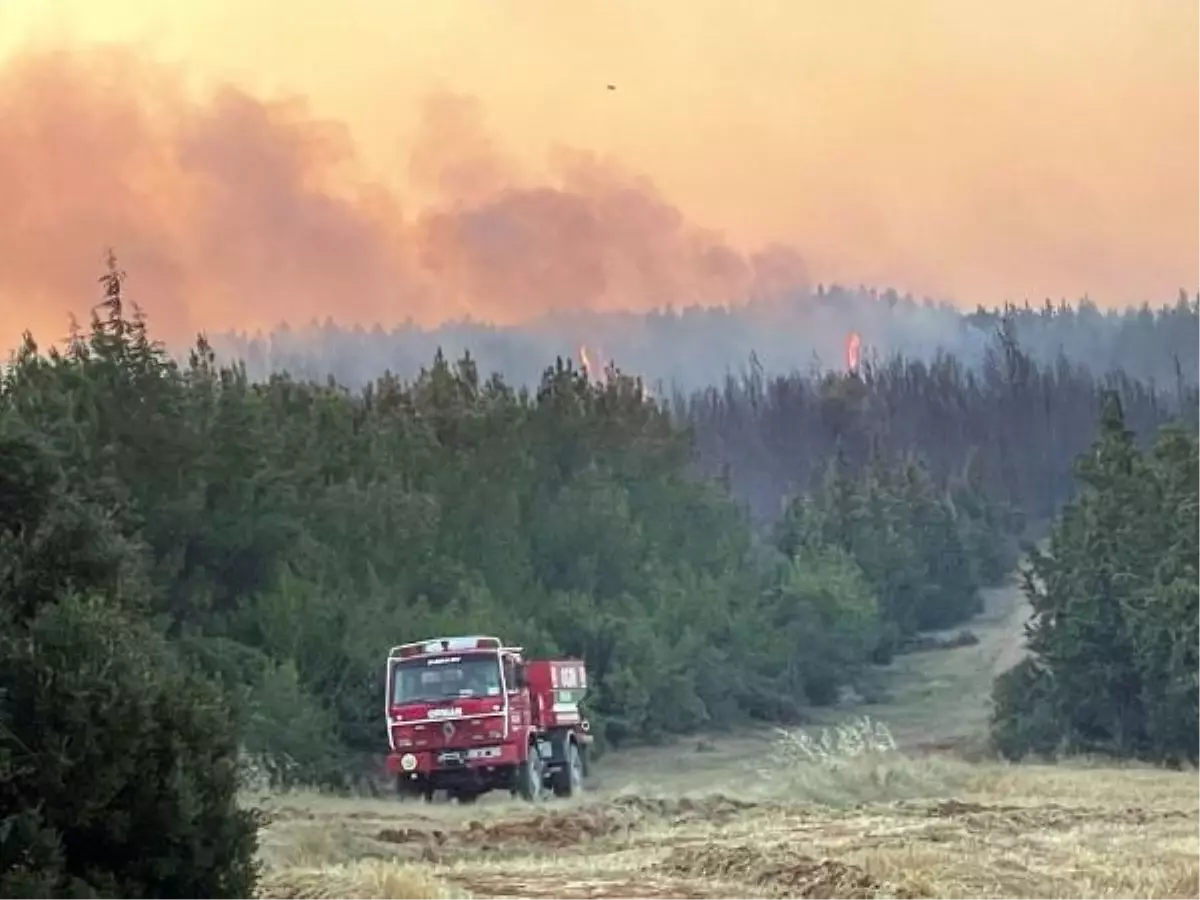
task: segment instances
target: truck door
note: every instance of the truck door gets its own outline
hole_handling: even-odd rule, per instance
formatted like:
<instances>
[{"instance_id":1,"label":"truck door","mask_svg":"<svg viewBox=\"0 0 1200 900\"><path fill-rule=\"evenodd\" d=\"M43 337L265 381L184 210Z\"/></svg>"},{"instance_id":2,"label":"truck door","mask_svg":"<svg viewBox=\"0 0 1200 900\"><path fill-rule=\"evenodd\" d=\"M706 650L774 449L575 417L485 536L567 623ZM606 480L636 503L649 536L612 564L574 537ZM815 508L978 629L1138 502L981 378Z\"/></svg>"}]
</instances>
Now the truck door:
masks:
<instances>
[{"instance_id":1,"label":"truck door","mask_svg":"<svg viewBox=\"0 0 1200 900\"><path fill-rule=\"evenodd\" d=\"M513 655L505 654L502 661L508 711L508 723L509 739L521 744L525 744L529 729L532 724L529 696L529 691L521 685L518 672L519 666Z\"/></svg>"}]
</instances>

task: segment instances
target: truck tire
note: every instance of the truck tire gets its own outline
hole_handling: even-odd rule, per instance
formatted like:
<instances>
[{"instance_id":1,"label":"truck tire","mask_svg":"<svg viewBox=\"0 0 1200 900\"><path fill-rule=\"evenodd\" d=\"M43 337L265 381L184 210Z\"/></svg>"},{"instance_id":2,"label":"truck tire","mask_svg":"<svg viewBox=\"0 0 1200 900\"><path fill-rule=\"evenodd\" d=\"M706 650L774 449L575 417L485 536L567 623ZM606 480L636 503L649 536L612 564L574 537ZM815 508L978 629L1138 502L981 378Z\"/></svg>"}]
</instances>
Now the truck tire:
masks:
<instances>
[{"instance_id":1,"label":"truck tire","mask_svg":"<svg viewBox=\"0 0 1200 900\"><path fill-rule=\"evenodd\" d=\"M398 776L396 786L398 795L401 800L412 801L424 800L426 802L430 802L432 795L432 790L426 787L415 785L403 776Z\"/></svg>"},{"instance_id":2,"label":"truck tire","mask_svg":"<svg viewBox=\"0 0 1200 900\"><path fill-rule=\"evenodd\" d=\"M480 796L480 792L471 790L455 791L450 793L450 797L458 802L459 805L470 805L475 803Z\"/></svg>"},{"instance_id":3,"label":"truck tire","mask_svg":"<svg viewBox=\"0 0 1200 900\"><path fill-rule=\"evenodd\" d=\"M566 742L566 761L563 767L553 774L553 790L557 797L568 798L578 796L583 790L584 765L582 755L574 740Z\"/></svg>"},{"instance_id":4,"label":"truck tire","mask_svg":"<svg viewBox=\"0 0 1200 900\"><path fill-rule=\"evenodd\" d=\"M541 799L543 783L543 769L540 757L535 747L530 746L528 758L517 767L517 795L527 802L536 802Z\"/></svg>"}]
</instances>

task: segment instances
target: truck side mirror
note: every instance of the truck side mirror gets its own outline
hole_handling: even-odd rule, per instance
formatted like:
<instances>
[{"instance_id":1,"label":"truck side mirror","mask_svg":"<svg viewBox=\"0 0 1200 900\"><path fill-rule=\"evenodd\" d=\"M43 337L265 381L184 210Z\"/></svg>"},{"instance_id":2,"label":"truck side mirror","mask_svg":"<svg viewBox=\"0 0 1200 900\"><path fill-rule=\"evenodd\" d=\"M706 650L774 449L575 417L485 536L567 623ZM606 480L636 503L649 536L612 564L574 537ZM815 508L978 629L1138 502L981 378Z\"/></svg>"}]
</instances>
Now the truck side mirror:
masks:
<instances>
[{"instance_id":1,"label":"truck side mirror","mask_svg":"<svg viewBox=\"0 0 1200 900\"><path fill-rule=\"evenodd\" d=\"M514 681L516 689L525 689L527 685L526 668L522 665L520 665L515 668L515 676Z\"/></svg>"}]
</instances>

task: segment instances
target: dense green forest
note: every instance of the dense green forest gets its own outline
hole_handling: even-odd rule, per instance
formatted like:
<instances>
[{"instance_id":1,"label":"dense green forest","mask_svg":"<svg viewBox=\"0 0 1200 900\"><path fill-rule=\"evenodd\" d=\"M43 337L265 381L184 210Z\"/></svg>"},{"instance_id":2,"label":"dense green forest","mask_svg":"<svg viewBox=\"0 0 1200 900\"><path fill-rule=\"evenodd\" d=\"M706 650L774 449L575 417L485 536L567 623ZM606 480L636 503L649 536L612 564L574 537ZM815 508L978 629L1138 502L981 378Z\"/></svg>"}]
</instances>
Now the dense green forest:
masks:
<instances>
[{"instance_id":1,"label":"dense green forest","mask_svg":"<svg viewBox=\"0 0 1200 900\"><path fill-rule=\"evenodd\" d=\"M589 661L595 731L609 745L752 719L790 721L855 685L917 630L955 625L979 610L979 587L1006 579L1016 561L1017 539L1071 497L1070 460L1102 427L1096 464L1079 463L1083 488L1051 533L1049 556L1035 556L1029 587L1038 594L1034 661L1018 669L1020 708L1000 697L1001 741L1047 746L1047 720L1072 707L1067 744L1162 755L1195 725L1172 717L1196 693L1179 676L1196 662L1179 648L1195 636L1195 398L1126 379L1104 382L1069 364L1037 365L1003 328L981 375L948 358L867 366L859 374L751 378L668 404L647 399L638 380L614 372L600 384L558 359L530 390L481 373L469 355L451 363L440 353L412 380L383 374L358 390L278 373L253 381L241 364L219 364L205 340L179 365L124 303L123 276L111 262L98 315L61 350L42 354L30 335L0 381L0 868L3 893L246 896L255 820L234 804L239 762L253 761L277 783L344 784L383 748L381 667L388 645L431 633L496 632L538 654L575 653ZM1149 457L1113 413L1098 416L1106 397L1147 437L1179 410L1189 427L1165 432ZM1131 697L1116 718L1104 703L1079 705L1080 691L1114 660L1102 697ZM1085 607L1116 618L1079 630L1064 613ZM1174 530L1189 522L1192 544L1175 546ZM214 855L246 864L182 864ZM129 815L111 820L116 797ZM1143 480L1154 491L1132 502Z\"/></svg>"}]
</instances>

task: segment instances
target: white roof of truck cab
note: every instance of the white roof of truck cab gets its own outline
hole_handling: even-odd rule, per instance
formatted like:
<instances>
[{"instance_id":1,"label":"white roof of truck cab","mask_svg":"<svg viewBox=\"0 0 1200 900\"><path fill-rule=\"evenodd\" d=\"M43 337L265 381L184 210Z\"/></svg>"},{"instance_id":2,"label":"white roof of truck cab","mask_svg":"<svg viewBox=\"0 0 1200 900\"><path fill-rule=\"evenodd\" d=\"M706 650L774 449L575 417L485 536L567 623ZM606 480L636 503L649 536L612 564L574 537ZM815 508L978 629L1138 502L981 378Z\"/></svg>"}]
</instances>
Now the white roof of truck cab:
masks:
<instances>
[{"instance_id":1,"label":"white roof of truck cab","mask_svg":"<svg viewBox=\"0 0 1200 900\"><path fill-rule=\"evenodd\" d=\"M503 645L498 638L481 635L465 636L439 637L393 646L389 652L389 659L447 652L458 652L481 649L499 651Z\"/></svg>"}]
</instances>

